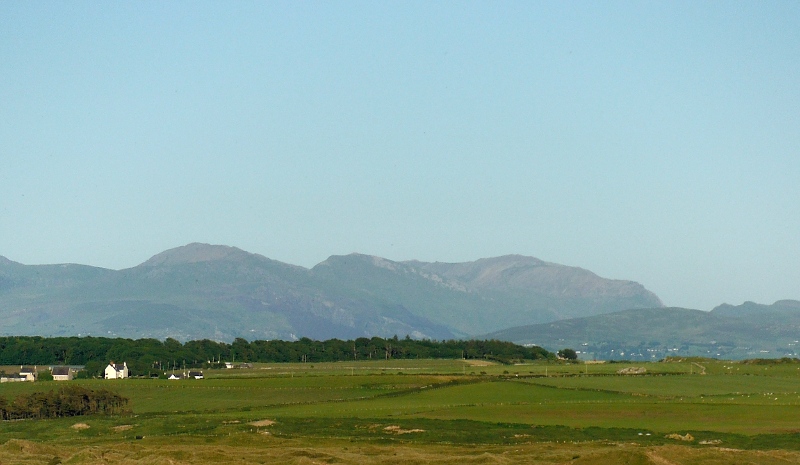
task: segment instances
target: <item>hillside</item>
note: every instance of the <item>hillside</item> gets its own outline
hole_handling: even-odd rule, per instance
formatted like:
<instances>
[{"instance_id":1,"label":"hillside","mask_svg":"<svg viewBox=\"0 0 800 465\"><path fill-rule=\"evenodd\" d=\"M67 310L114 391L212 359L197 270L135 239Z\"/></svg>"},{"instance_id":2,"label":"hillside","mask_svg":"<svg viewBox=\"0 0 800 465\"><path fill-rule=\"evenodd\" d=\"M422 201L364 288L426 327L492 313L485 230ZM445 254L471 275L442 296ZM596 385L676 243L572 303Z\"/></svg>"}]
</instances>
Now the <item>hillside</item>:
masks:
<instances>
[{"instance_id":1,"label":"hillside","mask_svg":"<svg viewBox=\"0 0 800 465\"><path fill-rule=\"evenodd\" d=\"M529 257L509 256L458 264L399 262L363 255L334 256L310 269L276 261L232 247L195 243L162 252L135 267L118 271L73 264L28 266L0 257L0 335L82 335L225 340L241 337L248 339L345 338L404 335L420 338L444 339L473 335L516 325L553 321L564 317L594 315L640 306L661 306L657 297L635 282L603 279L585 270L548 263Z\"/></svg>"},{"instance_id":2,"label":"hillside","mask_svg":"<svg viewBox=\"0 0 800 465\"><path fill-rule=\"evenodd\" d=\"M580 351L582 359L659 359L669 355L698 356L732 359L755 358L796 357L800 343L800 301L779 301L772 305L762 305L748 302L740 306L721 305L710 312L678 308L633 309L608 314L512 328L487 334L486 337L526 344L537 344L551 351L569 347Z\"/></svg>"}]
</instances>

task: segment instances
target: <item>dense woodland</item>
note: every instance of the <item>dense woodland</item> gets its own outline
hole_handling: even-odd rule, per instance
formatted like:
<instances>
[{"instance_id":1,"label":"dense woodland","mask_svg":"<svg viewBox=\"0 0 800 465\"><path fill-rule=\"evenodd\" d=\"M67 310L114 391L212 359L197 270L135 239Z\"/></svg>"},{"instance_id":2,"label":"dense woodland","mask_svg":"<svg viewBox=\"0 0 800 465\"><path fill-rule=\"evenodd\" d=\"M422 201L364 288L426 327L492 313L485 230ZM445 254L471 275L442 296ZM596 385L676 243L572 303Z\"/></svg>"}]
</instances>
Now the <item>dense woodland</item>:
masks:
<instances>
[{"instance_id":1,"label":"dense woodland","mask_svg":"<svg viewBox=\"0 0 800 465\"><path fill-rule=\"evenodd\" d=\"M128 404L128 399L105 389L97 390L88 389L75 385L68 385L55 390L20 395L10 402L5 397L0 397L0 419L5 420L54 418L96 414L116 414L125 412Z\"/></svg>"},{"instance_id":2,"label":"dense woodland","mask_svg":"<svg viewBox=\"0 0 800 465\"><path fill-rule=\"evenodd\" d=\"M65 337L47 338L35 336L18 336L14 337L0 337L0 365L86 365L84 376L99 376L109 361L126 362L133 376L146 376L174 368L220 367L223 362L322 362L356 360L435 358L453 359L458 358L474 359L484 358L506 363L516 361L554 358L555 355L539 347L527 347L496 340L454 340L440 341L391 338L360 338L353 340L337 340L317 341L305 338L295 341L264 340L248 341L239 337L231 344L207 340L191 341L184 343L169 338L164 341L153 339L133 339L90 337Z\"/></svg>"}]
</instances>

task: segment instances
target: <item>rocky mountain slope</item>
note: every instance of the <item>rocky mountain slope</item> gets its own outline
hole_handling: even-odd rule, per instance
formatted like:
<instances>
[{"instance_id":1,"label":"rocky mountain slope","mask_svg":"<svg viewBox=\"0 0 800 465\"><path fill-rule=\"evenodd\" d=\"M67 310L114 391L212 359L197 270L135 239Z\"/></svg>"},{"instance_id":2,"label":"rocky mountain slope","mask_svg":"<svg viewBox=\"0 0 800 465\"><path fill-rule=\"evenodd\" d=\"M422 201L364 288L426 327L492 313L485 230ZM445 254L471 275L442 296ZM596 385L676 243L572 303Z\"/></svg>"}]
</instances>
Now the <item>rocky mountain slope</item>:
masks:
<instances>
[{"instance_id":1,"label":"rocky mountain slope","mask_svg":"<svg viewBox=\"0 0 800 465\"><path fill-rule=\"evenodd\" d=\"M521 324L553 321L567 318L607 313L622 309L661 306L661 300L638 283L605 279L583 269L544 262L535 258L513 255L479 260L466 263L428 263L415 261L395 262L377 257L354 254L346 256L334 256L311 269L315 276L339 288L345 288L355 292L365 292L402 305L419 315L447 326L462 334L474 334Z\"/></svg>"}]
</instances>

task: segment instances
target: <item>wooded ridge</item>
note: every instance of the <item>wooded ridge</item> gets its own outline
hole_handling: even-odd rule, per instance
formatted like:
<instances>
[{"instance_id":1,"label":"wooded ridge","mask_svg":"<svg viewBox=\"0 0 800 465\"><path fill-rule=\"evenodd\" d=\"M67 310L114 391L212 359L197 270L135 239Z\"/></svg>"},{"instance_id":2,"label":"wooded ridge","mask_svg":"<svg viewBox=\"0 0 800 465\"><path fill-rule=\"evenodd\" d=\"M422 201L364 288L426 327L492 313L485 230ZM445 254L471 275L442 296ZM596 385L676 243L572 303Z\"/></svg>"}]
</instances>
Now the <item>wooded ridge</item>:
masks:
<instances>
[{"instance_id":1,"label":"wooded ridge","mask_svg":"<svg viewBox=\"0 0 800 465\"><path fill-rule=\"evenodd\" d=\"M437 341L395 337L386 339L376 337L351 340L337 340L317 341L305 338L296 341L264 340L249 341L238 338L231 344L207 340L180 342L174 339L164 340L81 337L55 338L31 337L0 337L0 365L85 365L85 376L102 376L101 372L110 361L126 362L133 376L157 375L173 368L225 367L224 362L326 362L356 360L405 359L425 359L429 358L450 359L487 359L504 363L520 360L553 359L555 355L539 347L527 347L497 340L457 340Z\"/></svg>"}]
</instances>

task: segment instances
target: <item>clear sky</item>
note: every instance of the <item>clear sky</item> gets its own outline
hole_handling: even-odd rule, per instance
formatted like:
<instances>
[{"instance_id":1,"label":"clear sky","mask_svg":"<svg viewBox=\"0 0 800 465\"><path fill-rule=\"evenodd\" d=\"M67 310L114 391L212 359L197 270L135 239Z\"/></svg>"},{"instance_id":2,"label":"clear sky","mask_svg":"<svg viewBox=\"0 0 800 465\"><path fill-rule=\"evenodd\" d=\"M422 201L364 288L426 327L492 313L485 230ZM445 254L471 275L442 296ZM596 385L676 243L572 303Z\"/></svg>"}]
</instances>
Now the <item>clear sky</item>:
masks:
<instances>
[{"instance_id":1,"label":"clear sky","mask_svg":"<svg viewBox=\"0 0 800 465\"><path fill-rule=\"evenodd\" d=\"M457 262L514 253L589 269L604 277L639 281L667 304L707 310L719 304L800 299L800 1L694 2L533 2L371 2L0 2L0 255L25 264L79 263L117 269L131 267L168 248L198 242L231 245L281 261L309 267L334 254L367 253L391 259Z\"/></svg>"}]
</instances>

